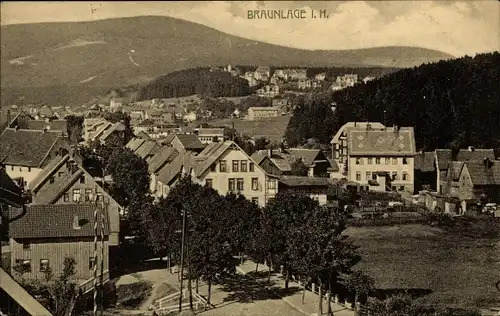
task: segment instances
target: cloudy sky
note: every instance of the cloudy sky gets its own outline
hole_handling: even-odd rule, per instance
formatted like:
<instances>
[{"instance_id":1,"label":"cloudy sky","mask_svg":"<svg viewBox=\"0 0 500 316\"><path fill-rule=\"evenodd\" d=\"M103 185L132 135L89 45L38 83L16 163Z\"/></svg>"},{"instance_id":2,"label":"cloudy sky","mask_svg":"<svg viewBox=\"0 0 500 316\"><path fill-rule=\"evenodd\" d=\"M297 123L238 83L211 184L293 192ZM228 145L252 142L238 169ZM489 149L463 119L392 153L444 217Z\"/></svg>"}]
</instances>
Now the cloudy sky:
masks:
<instances>
[{"instance_id":1,"label":"cloudy sky","mask_svg":"<svg viewBox=\"0 0 500 316\"><path fill-rule=\"evenodd\" d=\"M203 24L230 34L280 45L309 49L347 49L398 45L417 46L439 50L457 56L500 50L500 2L495 0L473 1L442 1L289 1L285 2L261 1L229 2L220 1L208 2L59 2L1 2L1 25L26 23L47 22L86 21L100 19L144 15L170 16ZM326 9L329 19L271 20L252 20L247 18L247 10L296 9L315 10Z\"/></svg>"}]
</instances>

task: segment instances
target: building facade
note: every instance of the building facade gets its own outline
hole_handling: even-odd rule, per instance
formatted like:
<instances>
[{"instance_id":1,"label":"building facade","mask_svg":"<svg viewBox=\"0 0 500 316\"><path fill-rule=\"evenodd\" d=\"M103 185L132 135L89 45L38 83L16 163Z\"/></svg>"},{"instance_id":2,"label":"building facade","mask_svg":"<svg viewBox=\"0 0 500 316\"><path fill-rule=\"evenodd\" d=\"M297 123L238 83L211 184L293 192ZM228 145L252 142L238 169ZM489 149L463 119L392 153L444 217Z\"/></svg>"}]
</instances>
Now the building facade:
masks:
<instances>
[{"instance_id":1,"label":"building facade","mask_svg":"<svg viewBox=\"0 0 500 316\"><path fill-rule=\"evenodd\" d=\"M276 117L280 115L280 111L278 107L250 107L248 110L248 119L251 120L256 120L274 117Z\"/></svg>"}]
</instances>

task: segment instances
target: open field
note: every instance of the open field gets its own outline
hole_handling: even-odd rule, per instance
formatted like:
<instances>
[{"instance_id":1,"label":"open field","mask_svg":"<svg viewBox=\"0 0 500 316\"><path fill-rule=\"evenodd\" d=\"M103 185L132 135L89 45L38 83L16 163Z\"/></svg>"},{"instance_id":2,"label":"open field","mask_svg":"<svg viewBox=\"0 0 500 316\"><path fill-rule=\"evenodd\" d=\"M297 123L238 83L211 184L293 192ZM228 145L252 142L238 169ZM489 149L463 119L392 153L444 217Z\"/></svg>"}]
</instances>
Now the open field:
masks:
<instances>
[{"instance_id":1,"label":"open field","mask_svg":"<svg viewBox=\"0 0 500 316\"><path fill-rule=\"evenodd\" d=\"M386 289L414 289L418 292L432 291L427 295L423 296L419 299L422 303L464 306L491 307L500 305L500 296L494 285L500 275L500 239L470 239L445 232L438 228L421 225L404 225L404 226L348 228L347 233L360 248L363 260L359 265L375 278L377 288Z\"/></svg>"},{"instance_id":2,"label":"open field","mask_svg":"<svg viewBox=\"0 0 500 316\"><path fill-rule=\"evenodd\" d=\"M242 119L223 119L215 121L210 122L211 125L227 125L232 126L234 121L234 126L237 131L244 134L251 136L264 137L268 138L272 141L281 141L287 128L290 117L289 115L253 121L250 121Z\"/></svg>"}]
</instances>

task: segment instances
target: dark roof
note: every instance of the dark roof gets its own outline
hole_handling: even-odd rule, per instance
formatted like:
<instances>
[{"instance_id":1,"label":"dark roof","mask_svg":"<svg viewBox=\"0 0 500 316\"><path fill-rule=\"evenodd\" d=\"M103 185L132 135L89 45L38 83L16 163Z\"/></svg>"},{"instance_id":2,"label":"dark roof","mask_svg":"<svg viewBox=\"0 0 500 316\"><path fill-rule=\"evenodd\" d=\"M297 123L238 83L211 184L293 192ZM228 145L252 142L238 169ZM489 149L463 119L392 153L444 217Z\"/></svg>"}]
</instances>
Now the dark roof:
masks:
<instances>
[{"instance_id":1,"label":"dark roof","mask_svg":"<svg viewBox=\"0 0 500 316\"><path fill-rule=\"evenodd\" d=\"M171 163L166 164L163 168L161 168L156 179L163 184L168 185L179 175L184 167L187 171L191 169L192 163L192 157L194 157L194 153L189 151L181 153L176 156Z\"/></svg>"},{"instance_id":2,"label":"dark roof","mask_svg":"<svg viewBox=\"0 0 500 316\"><path fill-rule=\"evenodd\" d=\"M142 158L146 158L147 156L151 154L155 154L161 150L161 145L159 145L156 141L152 140L147 140L137 149L135 151L136 154Z\"/></svg>"},{"instance_id":3,"label":"dark roof","mask_svg":"<svg viewBox=\"0 0 500 316\"><path fill-rule=\"evenodd\" d=\"M315 177L297 176L285 176L281 178L280 178L279 182L287 186L302 187L306 186L310 187L314 186L315 187L326 187L331 184L328 178Z\"/></svg>"},{"instance_id":4,"label":"dark roof","mask_svg":"<svg viewBox=\"0 0 500 316\"><path fill-rule=\"evenodd\" d=\"M435 164L434 166L435 159L434 152L419 152L414 158L414 169L423 172L430 172L435 171Z\"/></svg>"},{"instance_id":5,"label":"dark roof","mask_svg":"<svg viewBox=\"0 0 500 316\"><path fill-rule=\"evenodd\" d=\"M193 134L177 134L176 136L179 140L184 148L188 150L191 149L203 149L205 146L202 144L197 135Z\"/></svg>"},{"instance_id":6,"label":"dark roof","mask_svg":"<svg viewBox=\"0 0 500 316\"><path fill-rule=\"evenodd\" d=\"M477 186L484 185L500 185L500 161L466 161L465 164L469 172L473 185Z\"/></svg>"},{"instance_id":7,"label":"dark roof","mask_svg":"<svg viewBox=\"0 0 500 316\"><path fill-rule=\"evenodd\" d=\"M301 159L303 163L307 166L312 166L317 157L321 154L321 150L317 149L310 149L294 148L290 148L286 150L288 151L287 152L294 156L295 160L300 159Z\"/></svg>"},{"instance_id":8,"label":"dark roof","mask_svg":"<svg viewBox=\"0 0 500 316\"><path fill-rule=\"evenodd\" d=\"M138 138L133 138L126 144L126 148L128 148L135 152L145 141L144 139Z\"/></svg>"},{"instance_id":9,"label":"dark roof","mask_svg":"<svg viewBox=\"0 0 500 316\"><path fill-rule=\"evenodd\" d=\"M5 203L9 205L16 206L20 207L24 203L24 199L22 197L22 191L11 179L3 168L0 168L0 203Z\"/></svg>"},{"instance_id":10,"label":"dark roof","mask_svg":"<svg viewBox=\"0 0 500 316\"><path fill-rule=\"evenodd\" d=\"M480 161L486 158L493 160L495 159L494 149L473 149L475 150L463 149L459 150L455 157L453 157L451 149L436 149L436 153L437 157L439 170L447 170L449 161L466 161L473 160Z\"/></svg>"},{"instance_id":11,"label":"dark roof","mask_svg":"<svg viewBox=\"0 0 500 316\"><path fill-rule=\"evenodd\" d=\"M34 204L27 207L27 212L17 220L10 223L9 230L10 237L15 238L49 238L72 237L87 237L94 236L94 211L97 206L90 204L68 204L46 205ZM22 209L10 209L9 214L11 219L23 213ZM104 234L109 235L108 217L107 213L105 217ZM77 216L81 228L77 229L73 228L74 220ZM101 225L98 225L98 233L101 234Z\"/></svg>"},{"instance_id":12,"label":"dark roof","mask_svg":"<svg viewBox=\"0 0 500 316\"><path fill-rule=\"evenodd\" d=\"M257 165L261 165L260 164L267 156L266 154L257 152L254 152L251 156L251 157Z\"/></svg>"},{"instance_id":13,"label":"dark roof","mask_svg":"<svg viewBox=\"0 0 500 316\"><path fill-rule=\"evenodd\" d=\"M0 136L0 159L6 158L4 159L2 164L13 165L18 165L32 167L40 167L48 154L60 136L60 132L46 132L34 130L16 130L8 127Z\"/></svg>"},{"instance_id":14,"label":"dark roof","mask_svg":"<svg viewBox=\"0 0 500 316\"><path fill-rule=\"evenodd\" d=\"M173 159L178 155L178 151L175 149L171 147L162 147L161 150L148 160L148 168L150 173L155 173L167 163L172 162Z\"/></svg>"},{"instance_id":15,"label":"dark roof","mask_svg":"<svg viewBox=\"0 0 500 316\"><path fill-rule=\"evenodd\" d=\"M50 127L51 132L52 131L60 131L66 133L67 133L67 121L65 120L52 120L48 122L44 120L28 120L26 121L27 127L27 129L32 130L44 130L47 126Z\"/></svg>"},{"instance_id":16,"label":"dark roof","mask_svg":"<svg viewBox=\"0 0 500 316\"><path fill-rule=\"evenodd\" d=\"M232 141L226 141L224 142L215 142L211 143L196 157L196 161L194 169L197 176L200 176L206 172L211 166L213 164L228 150L233 146L237 145Z\"/></svg>"}]
</instances>

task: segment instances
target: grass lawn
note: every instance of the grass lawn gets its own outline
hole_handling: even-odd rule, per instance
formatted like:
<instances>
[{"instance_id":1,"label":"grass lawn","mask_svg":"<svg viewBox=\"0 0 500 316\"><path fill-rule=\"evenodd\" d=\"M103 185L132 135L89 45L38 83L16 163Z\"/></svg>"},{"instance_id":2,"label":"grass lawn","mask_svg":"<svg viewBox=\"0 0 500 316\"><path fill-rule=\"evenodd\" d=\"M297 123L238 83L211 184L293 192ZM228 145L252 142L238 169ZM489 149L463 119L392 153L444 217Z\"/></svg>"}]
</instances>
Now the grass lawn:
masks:
<instances>
[{"instance_id":1,"label":"grass lawn","mask_svg":"<svg viewBox=\"0 0 500 316\"><path fill-rule=\"evenodd\" d=\"M259 137L263 136L270 139L272 141L280 141L283 137L290 119L290 116L282 116L266 119L261 120L251 121L240 119L223 119L215 121L209 122L212 125L227 125L232 126L233 122L236 130L241 133L251 136L255 136Z\"/></svg>"},{"instance_id":2,"label":"grass lawn","mask_svg":"<svg viewBox=\"0 0 500 316\"><path fill-rule=\"evenodd\" d=\"M377 288L384 289L413 289L432 290L430 294L418 298L422 303L464 306L489 307L500 305L500 296L494 285L496 281L500 280L500 239L472 239L445 232L438 228L420 225L406 225L402 226L348 228L346 232L360 249L363 260L359 266L375 278Z\"/></svg>"}]
</instances>

